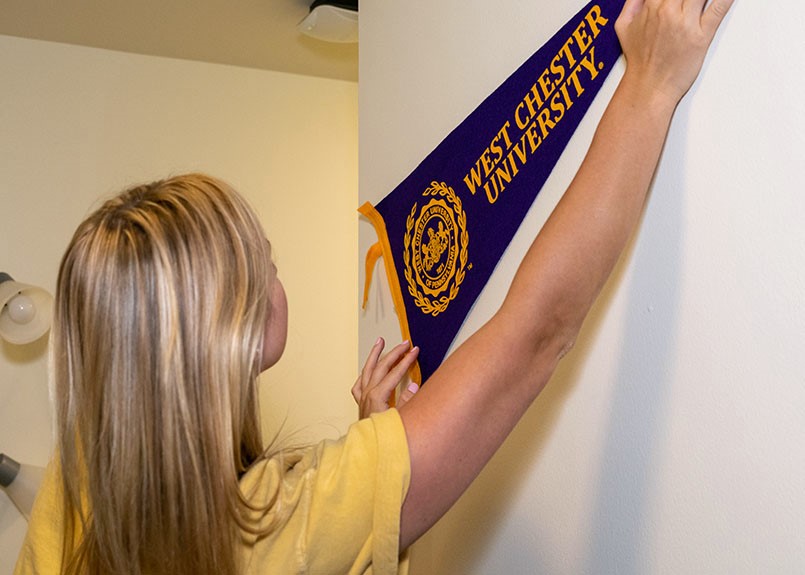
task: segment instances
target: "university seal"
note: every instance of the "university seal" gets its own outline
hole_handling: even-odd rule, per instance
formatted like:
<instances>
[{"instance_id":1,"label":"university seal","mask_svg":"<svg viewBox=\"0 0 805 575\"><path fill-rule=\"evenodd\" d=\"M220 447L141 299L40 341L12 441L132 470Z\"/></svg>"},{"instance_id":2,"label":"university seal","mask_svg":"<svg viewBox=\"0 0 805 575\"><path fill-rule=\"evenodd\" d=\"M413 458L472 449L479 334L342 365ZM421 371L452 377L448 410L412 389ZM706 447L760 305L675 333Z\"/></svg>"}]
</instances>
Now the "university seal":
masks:
<instances>
[{"instance_id":1,"label":"university seal","mask_svg":"<svg viewBox=\"0 0 805 575\"><path fill-rule=\"evenodd\" d=\"M461 201L452 189L444 183L432 182L422 195L430 200L418 211L419 205L415 203L407 219L403 258L408 291L418 308L425 314L436 316L446 310L451 301L455 299L466 274L469 238L465 213Z\"/></svg>"}]
</instances>

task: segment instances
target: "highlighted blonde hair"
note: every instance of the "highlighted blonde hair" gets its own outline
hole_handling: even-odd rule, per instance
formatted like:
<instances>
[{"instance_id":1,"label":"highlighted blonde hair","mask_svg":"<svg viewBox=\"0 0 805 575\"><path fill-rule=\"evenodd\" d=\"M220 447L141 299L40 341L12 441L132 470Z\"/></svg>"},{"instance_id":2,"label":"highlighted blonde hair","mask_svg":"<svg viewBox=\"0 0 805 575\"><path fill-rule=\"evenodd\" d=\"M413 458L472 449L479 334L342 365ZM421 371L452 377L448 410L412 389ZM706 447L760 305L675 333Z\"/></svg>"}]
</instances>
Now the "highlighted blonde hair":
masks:
<instances>
[{"instance_id":1,"label":"highlighted blonde hair","mask_svg":"<svg viewBox=\"0 0 805 575\"><path fill-rule=\"evenodd\" d=\"M225 183L204 175L191 174L132 188L101 206L79 226L63 258L59 274L54 321L52 357L57 409L57 429L66 507L65 573L200 573L233 574L239 571L235 549L242 529L250 530L248 518L251 507L238 488L238 478L262 453L256 381L261 363L262 337L271 307L269 296L275 276L269 246L259 221L243 199Z\"/></svg>"}]
</instances>

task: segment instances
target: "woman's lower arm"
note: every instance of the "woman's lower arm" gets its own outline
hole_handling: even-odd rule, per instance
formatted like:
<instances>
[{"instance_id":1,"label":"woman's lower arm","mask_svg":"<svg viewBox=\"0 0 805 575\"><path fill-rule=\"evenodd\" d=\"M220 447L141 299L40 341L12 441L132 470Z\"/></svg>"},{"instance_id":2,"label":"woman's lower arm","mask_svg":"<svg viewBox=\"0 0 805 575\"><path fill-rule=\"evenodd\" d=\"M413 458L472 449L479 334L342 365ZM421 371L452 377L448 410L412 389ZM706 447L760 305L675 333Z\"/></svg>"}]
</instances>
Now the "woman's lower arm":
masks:
<instances>
[{"instance_id":1,"label":"woman's lower arm","mask_svg":"<svg viewBox=\"0 0 805 575\"><path fill-rule=\"evenodd\" d=\"M610 273L637 224L662 148L674 109L662 99L654 99L626 73L598 126L590 148L574 180L526 254L499 313L522 324L522 328L537 345L543 346L546 333L560 340L553 346L565 351L572 345L583 320Z\"/></svg>"}]
</instances>

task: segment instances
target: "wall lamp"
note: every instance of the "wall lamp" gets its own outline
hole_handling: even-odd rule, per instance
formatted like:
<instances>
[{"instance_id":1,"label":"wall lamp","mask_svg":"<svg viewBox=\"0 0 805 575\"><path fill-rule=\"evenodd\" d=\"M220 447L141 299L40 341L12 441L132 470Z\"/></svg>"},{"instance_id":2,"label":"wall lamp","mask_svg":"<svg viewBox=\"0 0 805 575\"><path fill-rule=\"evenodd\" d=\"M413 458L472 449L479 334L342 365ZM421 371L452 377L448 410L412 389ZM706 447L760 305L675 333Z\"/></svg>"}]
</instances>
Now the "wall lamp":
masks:
<instances>
[{"instance_id":1,"label":"wall lamp","mask_svg":"<svg viewBox=\"0 0 805 575\"><path fill-rule=\"evenodd\" d=\"M297 27L300 32L320 40L338 43L358 43L358 0L314 0L310 6L309 13Z\"/></svg>"},{"instance_id":2,"label":"wall lamp","mask_svg":"<svg viewBox=\"0 0 805 575\"><path fill-rule=\"evenodd\" d=\"M0 453L0 486L27 520L29 520L35 498L41 484L45 469L34 465L21 464L4 454Z\"/></svg>"},{"instance_id":3,"label":"wall lamp","mask_svg":"<svg viewBox=\"0 0 805 575\"><path fill-rule=\"evenodd\" d=\"M48 292L41 288L16 282L8 273L0 273L0 337L13 344L25 344L35 341L47 332L51 324L53 298Z\"/></svg>"}]
</instances>

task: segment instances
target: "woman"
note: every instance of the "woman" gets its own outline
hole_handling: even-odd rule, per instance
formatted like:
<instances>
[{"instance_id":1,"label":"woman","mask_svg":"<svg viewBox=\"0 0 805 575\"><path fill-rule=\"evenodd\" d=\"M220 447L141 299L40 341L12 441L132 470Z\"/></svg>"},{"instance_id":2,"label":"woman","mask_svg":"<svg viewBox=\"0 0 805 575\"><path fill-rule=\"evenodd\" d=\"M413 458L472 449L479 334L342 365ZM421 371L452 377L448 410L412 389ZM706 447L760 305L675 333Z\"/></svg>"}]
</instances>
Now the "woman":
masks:
<instances>
[{"instance_id":1,"label":"woman","mask_svg":"<svg viewBox=\"0 0 805 575\"><path fill-rule=\"evenodd\" d=\"M284 346L286 319L284 293L270 258L270 248L253 213L233 190L208 176L189 175L131 189L100 208L79 227L63 259L58 282L52 353L58 421L58 450L35 508L16 573L398 573L400 553L442 516L477 475L548 380L560 359L569 351L585 317L636 224L676 105L696 78L709 45L733 0L716 0L705 9L705 0L627 0L616 26L627 60L626 72L602 120L579 173L524 258L500 311L443 363L421 391L407 390L396 409L387 409L390 393L416 358L417 350L401 343L381 359L382 341L377 342L353 390L362 417L341 440L269 456L262 452L255 383L258 372L278 360Z\"/></svg>"}]
</instances>

